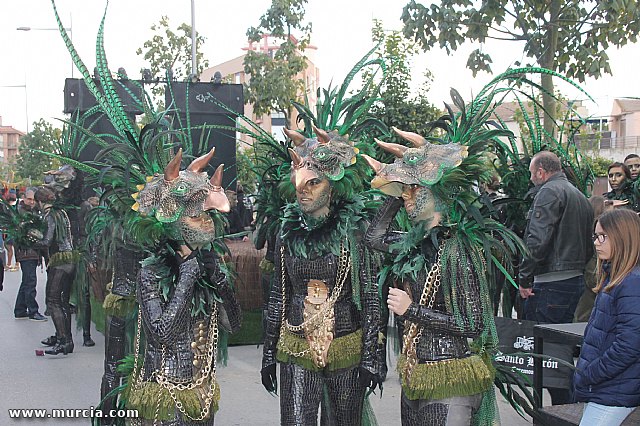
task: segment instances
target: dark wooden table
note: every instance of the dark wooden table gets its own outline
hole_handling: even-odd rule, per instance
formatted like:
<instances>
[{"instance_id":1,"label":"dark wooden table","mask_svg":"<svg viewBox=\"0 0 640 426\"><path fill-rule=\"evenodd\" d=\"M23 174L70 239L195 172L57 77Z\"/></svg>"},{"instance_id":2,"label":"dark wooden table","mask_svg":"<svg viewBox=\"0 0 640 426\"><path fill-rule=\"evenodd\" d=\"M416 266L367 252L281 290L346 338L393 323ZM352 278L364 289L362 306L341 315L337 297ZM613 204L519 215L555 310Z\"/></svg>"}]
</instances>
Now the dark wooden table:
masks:
<instances>
[{"instance_id":1,"label":"dark wooden table","mask_svg":"<svg viewBox=\"0 0 640 426\"><path fill-rule=\"evenodd\" d=\"M543 351L544 342L562 343L567 345L574 346L582 343L585 328L587 323L570 323L566 324L543 324L535 325L533 329L534 339L534 352L542 355ZM534 357L534 388L537 395L541 396L543 387L542 368L542 359L539 357ZM538 400L538 407L542 406L541 397Z\"/></svg>"}]
</instances>

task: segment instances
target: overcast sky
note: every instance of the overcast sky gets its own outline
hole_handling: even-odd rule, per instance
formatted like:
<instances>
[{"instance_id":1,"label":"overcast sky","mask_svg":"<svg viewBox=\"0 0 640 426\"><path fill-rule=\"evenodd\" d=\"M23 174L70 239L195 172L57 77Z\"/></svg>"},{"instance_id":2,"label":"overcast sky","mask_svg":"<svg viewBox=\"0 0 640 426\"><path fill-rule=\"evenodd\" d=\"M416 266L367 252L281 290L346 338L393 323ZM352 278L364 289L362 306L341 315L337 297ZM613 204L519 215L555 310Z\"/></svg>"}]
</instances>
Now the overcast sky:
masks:
<instances>
[{"instance_id":1,"label":"overcast sky","mask_svg":"<svg viewBox=\"0 0 640 426\"><path fill-rule=\"evenodd\" d=\"M56 25L50 0L1 0L0 5L0 113L3 123L24 131L30 130L32 122L43 118L60 127L54 118L62 118L64 78L71 76L71 60L57 31L43 30L26 32L15 30L21 26L52 30ZM320 69L322 86L326 87L330 81L340 82L358 59L373 46L370 33L373 18L383 20L385 29L401 29L400 15L407 0L308 0L306 18L313 23L312 44L317 47L315 62ZM174 28L183 22L191 22L191 0L110 0L105 27L105 46L110 68L114 71L123 66L131 78L139 78L139 70L146 65L134 51L153 35L149 27L165 14ZM239 0L233 1L195 0L196 28L206 39L203 53L212 65L240 56L245 45L247 28L258 24L259 18L271 4L270 0ZM418 82L427 68L434 74L434 80L428 99L437 106L449 100L449 87L456 87L467 100L491 79L491 75L482 72L474 79L465 67L468 53L477 46L467 45L450 57L440 50L422 54L414 61L413 68ZM640 97L640 43L609 51L613 75L599 80L589 80L583 85L598 104L589 106L589 113L596 115L609 114L614 97L631 96ZM56 5L65 26L71 26L73 41L87 67L92 70L95 63L95 39L106 1L100 0L57 0ZM522 45L506 42L486 45L484 50L493 56L495 73L501 72L518 60L523 62ZM562 86L567 95L580 97L575 93ZM79 73L74 69L74 77L79 78Z\"/></svg>"}]
</instances>

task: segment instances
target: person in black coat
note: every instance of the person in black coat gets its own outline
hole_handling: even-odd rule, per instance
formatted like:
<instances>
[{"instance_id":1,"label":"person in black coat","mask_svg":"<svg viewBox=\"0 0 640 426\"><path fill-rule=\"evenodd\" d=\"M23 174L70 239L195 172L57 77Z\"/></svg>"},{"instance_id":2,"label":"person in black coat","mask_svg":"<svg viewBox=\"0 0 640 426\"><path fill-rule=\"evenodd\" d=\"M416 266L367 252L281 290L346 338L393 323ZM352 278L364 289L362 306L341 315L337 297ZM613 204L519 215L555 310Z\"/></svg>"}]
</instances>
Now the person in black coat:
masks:
<instances>
[{"instance_id":1,"label":"person in black coat","mask_svg":"<svg viewBox=\"0 0 640 426\"><path fill-rule=\"evenodd\" d=\"M587 402L580 425L620 425L624 420L640 403L640 310L640 241L637 237L640 233L640 218L631 210L621 209L604 213L596 224L593 239L598 258L599 274L596 287L597 297L585 333L584 341L574 377L574 396L577 401Z\"/></svg>"}]
</instances>

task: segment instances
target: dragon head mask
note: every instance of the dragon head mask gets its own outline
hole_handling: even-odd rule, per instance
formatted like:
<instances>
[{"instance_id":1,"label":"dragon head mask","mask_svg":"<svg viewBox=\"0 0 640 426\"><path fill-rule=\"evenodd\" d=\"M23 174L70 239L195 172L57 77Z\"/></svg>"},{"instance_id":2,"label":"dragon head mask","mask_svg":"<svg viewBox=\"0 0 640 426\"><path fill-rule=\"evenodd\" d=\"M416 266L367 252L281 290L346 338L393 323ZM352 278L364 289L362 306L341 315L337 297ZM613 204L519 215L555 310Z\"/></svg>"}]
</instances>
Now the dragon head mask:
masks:
<instances>
[{"instance_id":1,"label":"dragon head mask","mask_svg":"<svg viewBox=\"0 0 640 426\"><path fill-rule=\"evenodd\" d=\"M378 189L387 195L403 198L409 218L414 222L432 219L442 211L442 201L435 196L431 188L439 182L445 173L461 164L468 154L468 147L455 143L441 145L429 143L425 138L415 133L407 132L392 128L396 133L404 139L412 143L412 147L376 140L377 144L385 151L393 154L396 158L394 162L390 164L382 163L368 156L363 156L376 174L371 183L372 188Z\"/></svg>"},{"instance_id":2,"label":"dragon head mask","mask_svg":"<svg viewBox=\"0 0 640 426\"><path fill-rule=\"evenodd\" d=\"M229 202L221 185L223 172L223 165L219 165L211 178L203 171L214 155L215 148L208 153L198 158L194 159L186 169L181 171L182 148L164 169L163 175L158 174L148 179L146 185L139 187L140 191L132 195L137 202L131 207L142 215L153 216L160 222L172 225L172 234L175 239L182 240L191 247L202 246L211 242L215 237L215 229L213 221L207 211L214 209L220 212L228 212L230 208Z\"/></svg>"}]
</instances>

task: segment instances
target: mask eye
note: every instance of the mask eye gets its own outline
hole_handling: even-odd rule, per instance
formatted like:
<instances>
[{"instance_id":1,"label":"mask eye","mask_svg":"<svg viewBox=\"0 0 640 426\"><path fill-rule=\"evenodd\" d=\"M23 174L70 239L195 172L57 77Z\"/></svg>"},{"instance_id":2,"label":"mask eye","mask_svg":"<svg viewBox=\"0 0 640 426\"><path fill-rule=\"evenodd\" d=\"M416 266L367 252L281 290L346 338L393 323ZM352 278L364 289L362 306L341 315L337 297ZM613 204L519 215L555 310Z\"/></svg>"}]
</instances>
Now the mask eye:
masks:
<instances>
[{"instance_id":1,"label":"mask eye","mask_svg":"<svg viewBox=\"0 0 640 426\"><path fill-rule=\"evenodd\" d=\"M313 154L313 156L316 160L321 161L321 162L325 160L329 157L329 153L327 149L323 147L318 147Z\"/></svg>"},{"instance_id":2,"label":"mask eye","mask_svg":"<svg viewBox=\"0 0 640 426\"><path fill-rule=\"evenodd\" d=\"M178 195L185 195L189 188L187 184L183 182L180 183L177 183L173 188L172 192L173 192Z\"/></svg>"},{"instance_id":3,"label":"mask eye","mask_svg":"<svg viewBox=\"0 0 640 426\"><path fill-rule=\"evenodd\" d=\"M411 154L404 158L404 162L409 165L414 165L418 163L419 157L418 156L414 154Z\"/></svg>"}]
</instances>

